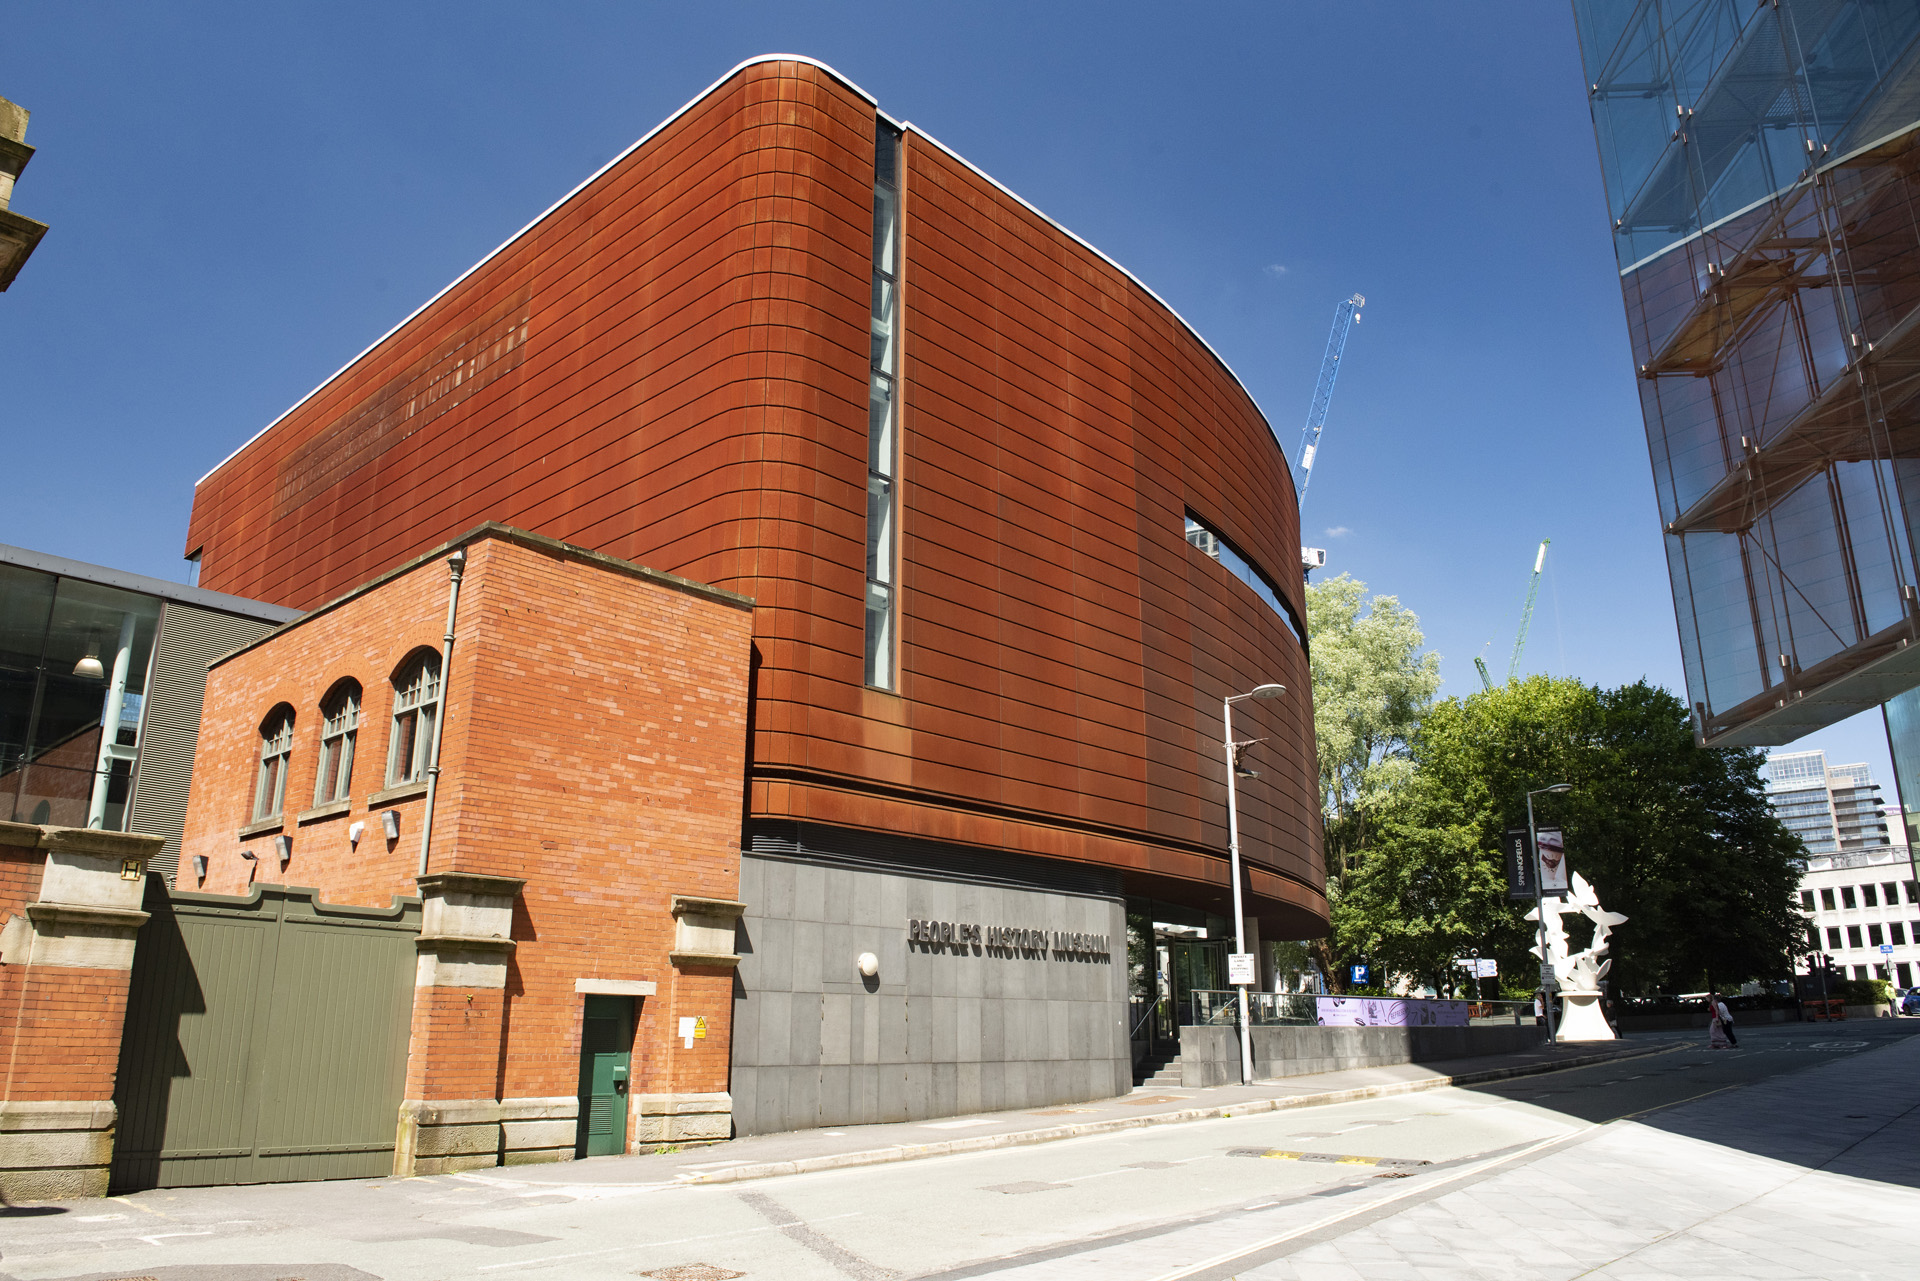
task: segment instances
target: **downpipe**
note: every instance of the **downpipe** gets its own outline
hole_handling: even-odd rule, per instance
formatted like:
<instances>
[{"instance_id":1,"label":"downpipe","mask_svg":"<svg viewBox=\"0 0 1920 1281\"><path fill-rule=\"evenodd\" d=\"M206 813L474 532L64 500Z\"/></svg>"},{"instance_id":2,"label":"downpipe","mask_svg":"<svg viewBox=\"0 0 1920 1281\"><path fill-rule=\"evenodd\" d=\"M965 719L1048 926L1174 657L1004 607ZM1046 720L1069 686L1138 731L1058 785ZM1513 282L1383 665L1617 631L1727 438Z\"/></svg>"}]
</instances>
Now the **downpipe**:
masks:
<instances>
[{"instance_id":1,"label":"downpipe","mask_svg":"<svg viewBox=\"0 0 1920 1281\"><path fill-rule=\"evenodd\" d=\"M441 744L445 725L449 715L452 662L459 597L467 556L464 548L456 548L447 559L450 576L449 600L443 644L439 698L439 713L436 717L427 773L427 785L417 877L428 873L440 765Z\"/></svg>"}]
</instances>

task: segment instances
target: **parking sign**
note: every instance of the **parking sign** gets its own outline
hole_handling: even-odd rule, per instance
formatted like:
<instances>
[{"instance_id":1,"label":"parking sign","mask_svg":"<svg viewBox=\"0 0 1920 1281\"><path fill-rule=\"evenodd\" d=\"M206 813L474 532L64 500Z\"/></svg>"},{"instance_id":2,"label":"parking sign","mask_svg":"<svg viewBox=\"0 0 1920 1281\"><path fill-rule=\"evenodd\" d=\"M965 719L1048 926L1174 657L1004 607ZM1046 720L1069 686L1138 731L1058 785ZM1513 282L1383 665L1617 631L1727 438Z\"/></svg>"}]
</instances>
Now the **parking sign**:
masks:
<instances>
[{"instance_id":1,"label":"parking sign","mask_svg":"<svg viewBox=\"0 0 1920 1281\"><path fill-rule=\"evenodd\" d=\"M1363 985L1369 982L1370 966L1362 964L1356 964L1351 967L1351 981L1357 985Z\"/></svg>"}]
</instances>

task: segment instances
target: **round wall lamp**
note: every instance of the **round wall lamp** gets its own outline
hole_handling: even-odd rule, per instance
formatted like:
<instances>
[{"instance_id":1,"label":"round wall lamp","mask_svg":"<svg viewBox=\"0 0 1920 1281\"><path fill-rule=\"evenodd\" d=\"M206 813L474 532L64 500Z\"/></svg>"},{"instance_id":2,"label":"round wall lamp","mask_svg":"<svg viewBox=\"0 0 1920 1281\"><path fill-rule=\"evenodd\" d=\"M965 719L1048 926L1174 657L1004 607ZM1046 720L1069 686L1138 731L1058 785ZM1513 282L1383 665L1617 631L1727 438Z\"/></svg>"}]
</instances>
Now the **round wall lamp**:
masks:
<instances>
[{"instance_id":1,"label":"round wall lamp","mask_svg":"<svg viewBox=\"0 0 1920 1281\"><path fill-rule=\"evenodd\" d=\"M859 972L863 977L871 978L877 975L879 967L878 957L873 953L865 952L858 957L857 964Z\"/></svg>"}]
</instances>

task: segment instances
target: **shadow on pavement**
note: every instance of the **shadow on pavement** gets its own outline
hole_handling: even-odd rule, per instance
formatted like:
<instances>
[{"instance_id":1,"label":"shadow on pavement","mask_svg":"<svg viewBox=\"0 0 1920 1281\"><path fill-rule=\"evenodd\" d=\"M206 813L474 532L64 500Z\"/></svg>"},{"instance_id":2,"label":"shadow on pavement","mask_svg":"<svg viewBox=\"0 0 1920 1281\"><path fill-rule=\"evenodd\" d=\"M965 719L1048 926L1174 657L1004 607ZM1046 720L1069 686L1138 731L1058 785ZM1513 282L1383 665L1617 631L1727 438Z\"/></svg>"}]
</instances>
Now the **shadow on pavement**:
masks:
<instances>
[{"instance_id":1,"label":"shadow on pavement","mask_svg":"<svg viewBox=\"0 0 1920 1281\"><path fill-rule=\"evenodd\" d=\"M1627 1043L1670 1044L1668 1052L1587 1068L1468 1087L1474 1093L1525 1103L1595 1124L1623 1120L1771 1159L1877 1182L1920 1188L1920 1102L1913 1084L1920 1076L1920 1019L1769 1025L1739 1028L1739 1049L1709 1050L1705 1034L1638 1034Z\"/></svg>"}]
</instances>

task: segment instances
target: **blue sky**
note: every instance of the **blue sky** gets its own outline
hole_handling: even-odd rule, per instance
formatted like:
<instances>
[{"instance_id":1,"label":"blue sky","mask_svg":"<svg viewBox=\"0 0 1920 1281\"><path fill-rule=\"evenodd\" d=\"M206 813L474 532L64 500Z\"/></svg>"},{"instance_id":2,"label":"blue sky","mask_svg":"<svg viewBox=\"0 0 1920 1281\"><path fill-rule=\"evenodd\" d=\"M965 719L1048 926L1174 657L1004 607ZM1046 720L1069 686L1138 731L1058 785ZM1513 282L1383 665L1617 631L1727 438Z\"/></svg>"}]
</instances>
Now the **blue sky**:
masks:
<instances>
[{"instance_id":1,"label":"blue sky","mask_svg":"<svg viewBox=\"0 0 1920 1281\"><path fill-rule=\"evenodd\" d=\"M1523 667L1595 681L1681 683L1675 629L1571 16L1564 3L944 4L199 4L12 2L0 55L0 93L33 111L28 141L39 148L13 206L53 228L0 307L0 435L9 465L0 541L178 580L193 480L447 282L740 60L766 52L802 53L825 61L1125 265L1177 309L1237 370L1293 453L1336 304L1357 289L1369 302L1351 341L1303 518L1305 540L1328 547L1330 572L1348 571L1419 613L1452 694L1475 688L1474 655L1505 671L1537 541L1553 540ZM1877 713L1801 741L1891 779Z\"/></svg>"}]
</instances>

